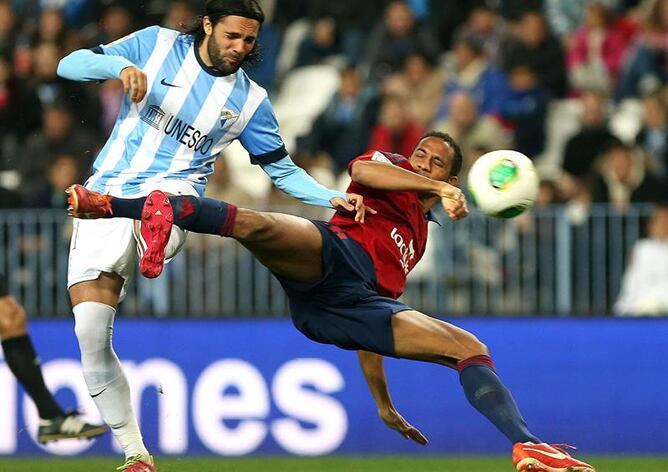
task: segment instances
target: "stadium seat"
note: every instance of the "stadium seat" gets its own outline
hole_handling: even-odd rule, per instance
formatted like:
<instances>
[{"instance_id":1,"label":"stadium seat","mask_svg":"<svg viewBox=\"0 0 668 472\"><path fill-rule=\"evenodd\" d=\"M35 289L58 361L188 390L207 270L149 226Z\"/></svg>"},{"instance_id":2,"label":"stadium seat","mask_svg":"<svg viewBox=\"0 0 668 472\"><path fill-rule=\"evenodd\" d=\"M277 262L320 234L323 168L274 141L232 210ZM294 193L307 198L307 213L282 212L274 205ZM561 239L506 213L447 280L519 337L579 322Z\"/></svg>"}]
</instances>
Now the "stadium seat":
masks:
<instances>
[{"instance_id":1,"label":"stadium seat","mask_svg":"<svg viewBox=\"0 0 668 472\"><path fill-rule=\"evenodd\" d=\"M315 119L327 105L330 99L339 86L340 76L338 69L330 65L314 65L293 70L285 78L274 103L274 107L281 129L281 133L289 152L294 152L296 138L309 132Z\"/></svg>"}]
</instances>

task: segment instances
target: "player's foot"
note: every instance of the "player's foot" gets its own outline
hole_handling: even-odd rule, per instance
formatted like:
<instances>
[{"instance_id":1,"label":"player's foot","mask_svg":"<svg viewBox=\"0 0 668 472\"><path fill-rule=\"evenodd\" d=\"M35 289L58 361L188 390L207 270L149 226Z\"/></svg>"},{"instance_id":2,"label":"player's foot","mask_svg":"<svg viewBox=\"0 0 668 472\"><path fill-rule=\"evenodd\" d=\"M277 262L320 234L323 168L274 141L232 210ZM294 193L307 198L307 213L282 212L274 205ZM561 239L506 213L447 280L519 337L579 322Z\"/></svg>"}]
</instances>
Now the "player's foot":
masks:
<instances>
[{"instance_id":1,"label":"player's foot","mask_svg":"<svg viewBox=\"0 0 668 472\"><path fill-rule=\"evenodd\" d=\"M152 456L144 457L140 455L135 455L127 458L125 463L117 468L116 471L129 472L157 472Z\"/></svg>"},{"instance_id":2,"label":"player's foot","mask_svg":"<svg viewBox=\"0 0 668 472\"><path fill-rule=\"evenodd\" d=\"M141 274L148 278L155 278L162 272L165 258L165 248L168 244L174 219L172 206L167 195L157 189L149 194L144 204L139 234L140 270Z\"/></svg>"},{"instance_id":3,"label":"player's foot","mask_svg":"<svg viewBox=\"0 0 668 472\"><path fill-rule=\"evenodd\" d=\"M94 219L112 215L111 196L98 193L87 189L79 183L71 186L66 190L68 207L68 214L77 218L84 219Z\"/></svg>"},{"instance_id":4,"label":"player's foot","mask_svg":"<svg viewBox=\"0 0 668 472\"><path fill-rule=\"evenodd\" d=\"M562 445L549 445L545 443L534 444L530 442L524 443L516 443L513 448L513 461L518 472L595 472L595 468L586 463L573 458L564 450L567 448L572 448L572 446Z\"/></svg>"},{"instance_id":5,"label":"player's foot","mask_svg":"<svg viewBox=\"0 0 668 472\"><path fill-rule=\"evenodd\" d=\"M66 439L77 439L92 438L103 434L107 432L107 426L89 424L78 418L76 412L69 412L64 416L59 417L52 419L40 419L37 438L38 442L44 444L51 441Z\"/></svg>"}]
</instances>

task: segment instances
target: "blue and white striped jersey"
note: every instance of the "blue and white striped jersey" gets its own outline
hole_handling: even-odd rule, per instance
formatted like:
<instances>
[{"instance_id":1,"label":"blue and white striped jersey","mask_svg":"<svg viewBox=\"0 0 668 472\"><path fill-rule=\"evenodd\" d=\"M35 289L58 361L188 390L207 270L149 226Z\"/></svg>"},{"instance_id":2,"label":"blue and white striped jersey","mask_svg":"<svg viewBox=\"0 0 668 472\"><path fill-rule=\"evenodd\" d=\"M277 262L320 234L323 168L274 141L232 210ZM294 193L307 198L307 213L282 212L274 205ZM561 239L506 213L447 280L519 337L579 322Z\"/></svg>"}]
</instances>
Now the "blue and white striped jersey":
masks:
<instances>
[{"instance_id":1,"label":"blue and white striped jersey","mask_svg":"<svg viewBox=\"0 0 668 472\"><path fill-rule=\"evenodd\" d=\"M277 121L265 90L249 79L241 68L233 75L223 76L203 63L191 37L169 29L153 26L101 47L96 52L125 58L144 71L148 81L147 95L142 102L135 104L126 95L111 135L94 162L94 175L89 178L86 185L93 190L118 196L145 194L157 187L170 192L203 194L207 175L212 173L214 162L222 150L235 139L239 139L254 163L267 164L281 160L288 155L279 133Z\"/></svg>"}]
</instances>

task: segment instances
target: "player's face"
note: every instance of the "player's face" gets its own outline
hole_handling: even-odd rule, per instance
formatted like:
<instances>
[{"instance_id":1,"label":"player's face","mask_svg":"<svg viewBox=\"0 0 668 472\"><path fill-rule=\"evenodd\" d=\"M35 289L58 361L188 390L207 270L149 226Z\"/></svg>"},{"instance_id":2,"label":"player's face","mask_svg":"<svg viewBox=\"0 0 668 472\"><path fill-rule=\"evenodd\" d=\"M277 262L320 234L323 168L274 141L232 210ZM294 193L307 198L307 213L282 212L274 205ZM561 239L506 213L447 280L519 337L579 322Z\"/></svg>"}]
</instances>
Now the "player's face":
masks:
<instances>
[{"instance_id":1,"label":"player's face","mask_svg":"<svg viewBox=\"0 0 668 472\"><path fill-rule=\"evenodd\" d=\"M410 162L418 174L436 180L444 181L455 185L457 181L457 176L450 177L453 151L449 145L441 139L436 137L429 137L420 141L409 158Z\"/></svg>"},{"instance_id":2,"label":"player's face","mask_svg":"<svg viewBox=\"0 0 668 472\"><path fill-rule=\"evenodd\" d=\"M258 21L239 16L225 16L213 26L207 17L204 17L205 45L212 67L226 75L235 73L244 62L255 45L261 24Z\"/></svg>"}]
</instances>

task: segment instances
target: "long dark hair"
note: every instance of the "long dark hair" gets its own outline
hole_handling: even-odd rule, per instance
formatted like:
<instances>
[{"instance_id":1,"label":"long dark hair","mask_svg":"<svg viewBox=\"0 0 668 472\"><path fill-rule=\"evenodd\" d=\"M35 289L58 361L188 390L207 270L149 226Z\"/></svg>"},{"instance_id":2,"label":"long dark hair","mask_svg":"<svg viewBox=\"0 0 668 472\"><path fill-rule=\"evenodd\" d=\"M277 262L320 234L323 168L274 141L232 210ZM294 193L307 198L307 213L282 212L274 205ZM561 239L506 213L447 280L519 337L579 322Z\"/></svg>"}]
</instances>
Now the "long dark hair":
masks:
<instances>
[{"instance_id":1,"label":"long dark hair","mask_svg":"<svg viewBox=\"0 0 668 472\"><path fill-rule=\"evenodd\" d=\"M191 36L194 40L195 44L199 44L206 35L204 29L202 21L205 16L209 17L213 27L223 18L227 16L239 16L258 21L261 28L265 18L264 13L256 0L207 0L203 14L199 16L193 26L183 34ZM259 51L257 39L254 47L245 59L244 63L254 64L259 60Z\"/></svg>"}]
</instances>

